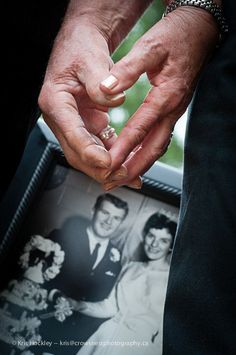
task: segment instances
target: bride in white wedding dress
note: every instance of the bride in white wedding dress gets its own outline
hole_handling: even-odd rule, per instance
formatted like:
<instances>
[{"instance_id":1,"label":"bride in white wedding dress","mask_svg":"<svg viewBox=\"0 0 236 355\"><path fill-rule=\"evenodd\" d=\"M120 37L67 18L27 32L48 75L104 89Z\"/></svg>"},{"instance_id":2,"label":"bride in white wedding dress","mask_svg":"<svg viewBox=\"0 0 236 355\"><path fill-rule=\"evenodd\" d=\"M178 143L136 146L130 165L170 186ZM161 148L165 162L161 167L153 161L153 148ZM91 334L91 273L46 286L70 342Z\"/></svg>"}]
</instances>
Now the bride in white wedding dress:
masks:
<instances>
[{"instance_id":1,"label":"bride in white wedding dress","mask_svg":"<svg viewBox=\"0 0 236 355\"><path fill-rule=\"evenodd\" d=\"M143 248L146 260L142 262L129 262L123 268L116 284L108 298L100 302L77 302L72 305L81 313L94 317L101 318L108 318L88 340L77 354L80 355L103 355L107 354L112 355L140 355L161 355L162 351L162 327L163 313L169 267L169 262L170 250L172 245L176 227L176 223L170 220L165 216L155 212L147 221L143 230Z\"/></svg>"}]
</instances>

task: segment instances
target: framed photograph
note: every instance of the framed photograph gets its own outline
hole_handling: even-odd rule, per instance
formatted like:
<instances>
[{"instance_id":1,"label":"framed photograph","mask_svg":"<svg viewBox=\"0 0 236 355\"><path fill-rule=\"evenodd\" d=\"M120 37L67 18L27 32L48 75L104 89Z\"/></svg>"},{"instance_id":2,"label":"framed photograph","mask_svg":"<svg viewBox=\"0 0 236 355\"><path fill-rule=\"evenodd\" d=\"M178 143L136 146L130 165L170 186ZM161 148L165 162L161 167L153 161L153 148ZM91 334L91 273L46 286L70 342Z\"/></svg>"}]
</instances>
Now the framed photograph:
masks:
<instances>
[{"instance_id":1,"label":"framed photograph","mask_svg":"<svg viewBox=\"0 0 236 355\"><path fill-rule=\"evenodd\" d=\"M162 317L172 248L178 219L182 174L177 170L159 163L154 165L145 175L142 189L137 191L123 186L106 194L97 183L82 173L73 169L67 164L57 141L46 125L41 122L33 131L21 164L1 206L0 229L1 236L0 259L2 270L5 270L1 279L0 302L0 353L6 355L42 355L77 354L81 355L98 354L161 354L162 338Z\"/></svg>"}]
</instances>

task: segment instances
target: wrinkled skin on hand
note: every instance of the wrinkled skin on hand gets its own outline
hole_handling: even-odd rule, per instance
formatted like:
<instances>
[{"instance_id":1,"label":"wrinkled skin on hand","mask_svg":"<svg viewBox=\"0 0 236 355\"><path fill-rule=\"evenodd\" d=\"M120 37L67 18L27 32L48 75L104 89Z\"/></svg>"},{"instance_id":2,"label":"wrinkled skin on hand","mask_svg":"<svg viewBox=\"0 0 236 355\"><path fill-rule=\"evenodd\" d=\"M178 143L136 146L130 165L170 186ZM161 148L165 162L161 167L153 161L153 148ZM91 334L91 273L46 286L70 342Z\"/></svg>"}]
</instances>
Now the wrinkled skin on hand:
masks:
<instances>
[{"instance_id":1,"label":"wrinkled skin on hand","mask_svg":"<svg viewBox=\"0 0 236 355\"><path fill-rule=\"evenodd\" d=\"M100 32L96 26L90 23L85 19L81 18L79 22L76 20L64 23L56 39L52 53L49 62L43 86L39 98L39 104L45 121L55 134L61 145L67 161L75 168L81 170L101 183L110 172L111 159L108 151L115 139L115 136L103 142L98 137L99 133L107 126L109 119L107 112L109 106L120 105L124 100L124 95L117 98L113 96L105 95L102 93L99 87L100 82L108 75L113 64L110 56L107 42L104 35Z\"/></svg>"},{"instance_id":2,"label":"wrinkled skin on hand","mask_svg":"<svg viewBox=\"0 0 236 355\"><path fill-rule=\"evenodd\" d=\"M118 80L110 86L102 83L100 87L103 92L110 95L120 93L132 86L142 73L146 73L152 87L142 104L125 126L110 150L113 172L124 164L128 171L128 178L118 180L114 177L114 173L110 175L103 186L107 191L119 185L127 184L144 173L158 158L164 154L168 146L176 122L186 109L192 97L201 70L217 44L218 36L218 28L212 16L204 10L197 8L184 6L179 8L168 15L156 24L138 40L128 55L113 66L109 74Z\"/></svg>"},{"instance_id":3,"label":"wrinkled skin on hand","mask_svg":"<svg viewBox=\"0 0 236 355\"><path fill-rule=\"evenodd\" d=\"M101 183L106 190L125 184L138 188L142 185L139 178L165 151L170 141L171 133L177 120L186 109L191 99L200 71L215 46L218 36L218 30L212 16L203 10L190 7L183 7L174 11L151 28L134 46L130 53L114 66L110 58L108 44L108 35L101 30L96 24L85 16L64 21L63 25L56 39L39 99L39 104L45 120L56 136L61 145L67 160L75 168L81 170ZM115 136L108 140L100 141L99 134L108 124L108 107L119 106L124 100L123 91L132 86L141 74L146 72L152 86L152 88L143 103L122 131L117 140ZM100 83L110 74L117 78L117 83L110 88Z\"/></svg>"}]
</instances>

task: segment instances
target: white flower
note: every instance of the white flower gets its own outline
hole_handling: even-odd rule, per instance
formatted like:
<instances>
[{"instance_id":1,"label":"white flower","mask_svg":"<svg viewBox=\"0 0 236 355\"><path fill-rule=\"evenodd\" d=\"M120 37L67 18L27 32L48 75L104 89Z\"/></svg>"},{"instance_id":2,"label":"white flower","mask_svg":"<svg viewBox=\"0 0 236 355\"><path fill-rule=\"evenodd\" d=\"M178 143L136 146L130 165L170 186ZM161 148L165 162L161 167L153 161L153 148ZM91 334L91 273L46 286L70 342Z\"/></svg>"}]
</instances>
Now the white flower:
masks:
<instances>
[{"instance_id":1,"label":"white flower","mask_svg":"<svg viewBox=\"0 0 236 355\"><path fill-rule=\"evenodd\" d=\"M44 272L42 276L44 280L48 281L53 278L59 273L64 260L65 253L61 249L59 244L49 239L43 237L39 235L33 235L29 241L25 246L22 254L19 260L19 264L21 265L23 269L28 269L29 265L30 255L31 251L37 249L45 253L45 258L52 253L53 257L52 263Z\"/></svg>"},{"instance_id":2,"label":"white flower","mask_svg":"<svg viewBox=\"0 0 236 355\"><path fill-rule=\"evenodd\" d=\"M69 316L73 313L72 310L71 306L68 300L65 298L61 296L57 299L56 303L55 308L56 309L54 313L55 317L58 321L62 322Z\"/></svg>"},{"instance_id":3,"label":"white flower","mask_svg":"<svg viewBox=\"0 0 236 355\"><path fill-rule=\"evenodd\" d=\"M116 262L120 261L120 254L119 250L113 247L112 249L111 247L110 254L110 259L112 262Z\"/></svg>"}]
</instances>

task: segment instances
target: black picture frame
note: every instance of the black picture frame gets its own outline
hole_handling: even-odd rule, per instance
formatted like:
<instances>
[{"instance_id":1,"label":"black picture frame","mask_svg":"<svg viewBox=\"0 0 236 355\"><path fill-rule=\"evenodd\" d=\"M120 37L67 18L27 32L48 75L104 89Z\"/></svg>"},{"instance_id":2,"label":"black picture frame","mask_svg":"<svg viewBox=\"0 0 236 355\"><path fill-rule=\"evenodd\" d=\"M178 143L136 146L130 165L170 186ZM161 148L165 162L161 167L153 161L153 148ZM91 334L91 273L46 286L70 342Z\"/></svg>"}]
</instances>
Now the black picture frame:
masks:
<instances>
[{"instance_id":1,"label":"black picture frame","mask_svg":"<svg viewBox=\"0 0 236 355\"><path fill-rule=\"evenodd\" d=\"M9 250L15 242L15 238L34 200L41 193L49 172L57 162L65 166L69 169L70 168L64 157L58 142L50 130L44 123L39 121L31 135L22 160L15 177L1 204L0 209L0 265L7 255ZM156 163L143 177L143 187L137 192L145 195L170 204L179 208L181 193L182 171L161 163Z\"/></svg>"},{"instance_id":2,"label":"black picture frame","mask_svg":"<svg viewBox=\"0 0 236 355\"><path fill-rule=\"evenodd\" d=\"M86 191L90 191L92 197L88 196L90 209L92 205L92 199L105 192L99 189L99 185L83 174L71 168L66 161L57 140L49 129L43 122L40 120L32 132L22 160L16 175L5 196L0 208L0 233L1 237L0 254L0 261L2 269L7 271L1 277L1 289L8 287L9 292L8 282L13 279L17 280L17 275L19 267L17 263L24 247L28 243L31 236L44 235L50 234L52 227L58 228L57 224L51 221L50 212L53 208L54 200L50 205L50 196L56 196L59 190L66 189L70 190L72 185L72 193L63 193L65 208L70 208L69 216L82 212L87 218L88 212L88 207L85 202ZM157 204L159 211L164 210L164 214L177 219L178 212L180 204L182 175L181 171L157 162L143 177L143 186L141 190L134 190L127 187L120 188L118 192L114 192L116 196L127 199L131 207L132 215L129 224L129 230L134 232L133 223L140 218L140 210L150 217L150 211L154 211ZM84 193L81 198L80 207L87 211L74 211L72 200L73 192L78 182L82 184L80 191ZM136 244L135 248L127 243L126 250L123 254L122 265L125 265L130 256L130 250L139 250ZM12 350L9 354L19 354L28 347L16 348L14 344ZM53 219L61 219L58 214ZM142 225L137 221L137 229ZM127 228L123 227L124 236ZM1 331L0 333L0 351L1 347ZM0 289L0 302L2 293ZM46 203L43 202L46 195ZM86 317L84 323L86 329ZM154 338L158 335L153 334ZM60 174L56 175L58 170Z\"/></svg>"}]
</instances>

